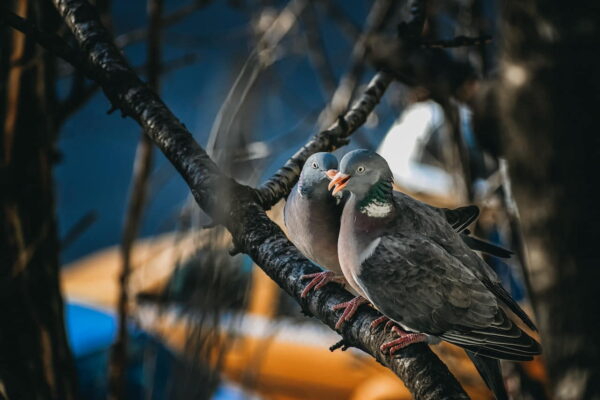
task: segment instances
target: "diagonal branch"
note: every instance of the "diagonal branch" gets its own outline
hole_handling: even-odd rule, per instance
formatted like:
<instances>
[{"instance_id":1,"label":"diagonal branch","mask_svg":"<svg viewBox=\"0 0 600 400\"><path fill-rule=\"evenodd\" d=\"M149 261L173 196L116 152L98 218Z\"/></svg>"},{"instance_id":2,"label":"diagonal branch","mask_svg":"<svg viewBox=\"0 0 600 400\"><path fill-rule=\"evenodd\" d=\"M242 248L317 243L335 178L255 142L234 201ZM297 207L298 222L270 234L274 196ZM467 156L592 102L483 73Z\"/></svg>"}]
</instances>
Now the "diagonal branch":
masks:
<instances>
[{"instance_id":1,"label":"diagonal branch","mask_svg":"<svg viewBox=\"0 0 600 400\"><path fill-rule=\"evenodd\" d=\"M281 230L267 217L254 189L239 184L222 174L200 146L193 140L192 136L155 93L136 76L112 41L111 37L102 26L93 8L83 0L53 0L56 6L88 57L91 70L87 73L94 76L102 86L109 100L125 114L135 119L176 168L186 181L199 205L217 221L222 221L231 233L238 248L250 255L259 266L287 292L295 298L307 312L312 314L333 329L338 316L337 312L331 311L331 306L350 299L351 295L339 287L331 285L305 300L299 298L304 286L299 277L304 274L316 272L318 268L300 254L298 250L289 242ZM417 399L467 399L466 394L444 364L424 345L413 345L403 350L395 357L384 356L379 350L379 346L389 339L383 332L371 335L369 328L370 323L380 315L376 310L366 308L357 313L355 322L344 327L341 333L346 343L359 348L370 354L397 374Z\"/></svg>"},{"instance_id":2,"label":"diagonal branch","mask_svg":"<svg viewBox=\"0 0 600 400\"><path fill-rule=\"evenodd\" d=\"M70 46L60 37L51 33L42 31L37 28L35 24L15 14L7 8L0 6L0 23L8 25L30 37L43 47L52 53L66 61L78 69L90 72L91 70L86 64L86 57L79 49L75 49Z\"/></svg>"},{"instance_id":3,"label":"diagonal branch","mask_svg":"<svg viewBox=\"0 0 600 400\"><path fill-rule=\"evenodd\" d=\"M257 190L260 204L267 209L276 203L289 192L296 182L305 161L310 155L320 151L331 151L347 143L347 137L363 125L368 116L378 103L392 80L392 75L381 71L371 81L364 92L346 114L338 119L330 128L317 134L291 157L274 175Z\"/></svg>"}]
</instances>

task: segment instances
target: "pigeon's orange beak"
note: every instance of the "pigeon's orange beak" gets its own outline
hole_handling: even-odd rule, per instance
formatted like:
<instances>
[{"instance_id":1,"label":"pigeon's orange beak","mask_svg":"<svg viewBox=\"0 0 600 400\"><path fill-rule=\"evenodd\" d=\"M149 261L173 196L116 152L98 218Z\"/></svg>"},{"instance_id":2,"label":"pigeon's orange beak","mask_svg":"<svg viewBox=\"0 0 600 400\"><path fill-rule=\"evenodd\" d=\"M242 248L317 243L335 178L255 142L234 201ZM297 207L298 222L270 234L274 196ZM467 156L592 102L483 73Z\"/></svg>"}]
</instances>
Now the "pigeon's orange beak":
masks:
<instances>
[{"instance_id":1,"label":"pigeon's orange beak","mask_svg":"<svg viewBox=\"0 0 600 400\"><path fill-rule=\"evenodd\" d=\"M326 172L328 176L332 179L328 186L328 190L331 190L335 186L332 192L332 196L344 189L350 179L350 175L341 173L334 170L330 170ZM330 172L338 172L331 178Z\"/></svg>"},{"instance_id":2,"label":"pigeon's orange beak","mask_svg":"<svg viewBox=\"0 0 600 400\"><path fill-rule=\"evenodd\" d=\"M328 170L327 169L326 174L327 176L330 180L334 178L338 172L338 170L332 169Z\"/></svg>"}]
</instances>

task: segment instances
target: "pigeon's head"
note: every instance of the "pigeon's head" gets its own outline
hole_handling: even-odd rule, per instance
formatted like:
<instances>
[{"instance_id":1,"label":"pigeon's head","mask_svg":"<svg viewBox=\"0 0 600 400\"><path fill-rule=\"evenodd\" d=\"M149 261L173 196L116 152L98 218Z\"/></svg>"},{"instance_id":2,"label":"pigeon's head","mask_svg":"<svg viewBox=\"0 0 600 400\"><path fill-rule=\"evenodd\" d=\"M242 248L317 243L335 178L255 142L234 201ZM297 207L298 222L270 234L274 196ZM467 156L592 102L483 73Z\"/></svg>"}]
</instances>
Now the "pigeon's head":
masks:
<instances>
[{"instance_id":1,"label":"pigeon's head","mask_svg":"<svg viewBox=\"0 0 600 400\"><path fill-rule=\"evenodd\" d=\"M339 192L346 190L353 193L359 197L362 197L368 193L372 187L382 181L389 184L393 180L393 176L385 159L378 154L372 151L364 149L358 149L348 153L341 159L339 171L328 171L328 175L331 180L329 185L329 189L334 188L332 194L335 195Z\"/></svg>"},{"instance_id":2,"label":"pigeon's head","mask_svg":"<svg viewBox=\"0 0 600 400\"><path fill-rule=\"evenodd\" d=\"M317 191L321 191L325 194L328 194L327 186L329 181L326 171L338 169L338 160L332 153L320 152L310 156L305 163L299 179L299 189L304 194L309 194Z\"/></svg>"}]
</instances>

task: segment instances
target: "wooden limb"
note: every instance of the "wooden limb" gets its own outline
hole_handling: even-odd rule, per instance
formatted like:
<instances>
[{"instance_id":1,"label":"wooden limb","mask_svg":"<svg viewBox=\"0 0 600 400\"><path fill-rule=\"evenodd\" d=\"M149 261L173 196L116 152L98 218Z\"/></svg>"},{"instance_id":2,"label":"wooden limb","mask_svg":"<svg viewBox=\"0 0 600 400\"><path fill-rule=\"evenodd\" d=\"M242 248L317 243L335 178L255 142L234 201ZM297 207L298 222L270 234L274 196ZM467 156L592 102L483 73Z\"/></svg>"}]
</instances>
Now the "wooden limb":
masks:
<instances>
[{"instance_id":1,"label":"wooden limb","mask_svg":"<svg viewBox=\"0 0 600 400\"><path fill-rule=\"evenodd\" d=\"M365 90L346 114L338 119L330 128L317 134L291 157L271 178L257 189L260 203L267 209L275 204L291 190L298 178L303 165L306 159L316 152L323 151L331 151L344 144L349 136L364 124L368 116L379 102L393 78L391 74L380 71L371 81Z\"/></svg>"}]
</instances>

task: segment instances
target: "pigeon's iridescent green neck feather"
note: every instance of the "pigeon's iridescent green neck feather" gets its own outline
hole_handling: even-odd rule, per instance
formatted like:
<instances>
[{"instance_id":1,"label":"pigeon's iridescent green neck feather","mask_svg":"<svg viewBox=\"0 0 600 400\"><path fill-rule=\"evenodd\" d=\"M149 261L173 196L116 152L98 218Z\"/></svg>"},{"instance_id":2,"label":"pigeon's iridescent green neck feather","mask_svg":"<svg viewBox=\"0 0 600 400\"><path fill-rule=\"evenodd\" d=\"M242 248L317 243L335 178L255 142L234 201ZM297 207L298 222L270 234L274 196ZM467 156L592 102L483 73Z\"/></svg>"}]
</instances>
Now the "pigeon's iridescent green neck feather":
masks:
<instances>
[{"instance_id":1,"label":"pigeon's iridescent green neck feather","mask_svg":"<svg viewBox=\"0 0 600 400\"><path fill-rule=\"evenodd\" d=\"M364 198L358 203L358 210L362 213L372 217L379 217L379 218L388 216L393 211L393 205L392 184L391 180L381 179L366 193Z\"/></svg>"}]
</instances>

